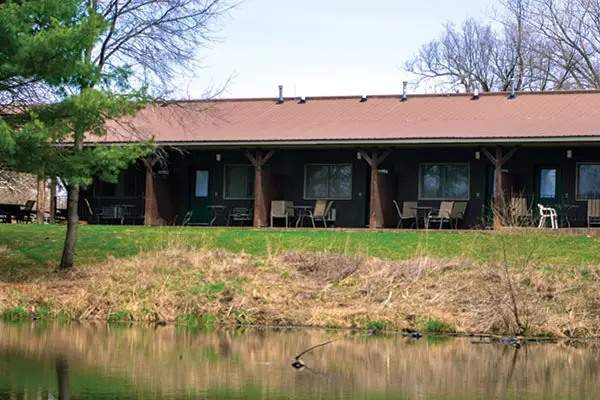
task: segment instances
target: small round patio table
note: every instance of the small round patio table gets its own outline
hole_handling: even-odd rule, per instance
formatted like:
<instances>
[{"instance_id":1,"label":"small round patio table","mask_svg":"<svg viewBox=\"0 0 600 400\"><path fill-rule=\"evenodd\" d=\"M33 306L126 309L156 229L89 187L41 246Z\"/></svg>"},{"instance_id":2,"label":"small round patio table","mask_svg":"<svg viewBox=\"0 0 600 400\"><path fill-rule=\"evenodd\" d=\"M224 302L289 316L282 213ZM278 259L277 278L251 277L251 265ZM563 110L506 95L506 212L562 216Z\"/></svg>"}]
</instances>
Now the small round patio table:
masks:
<instances>
[{"instance_id":1,"label":"small round patio table","mask_svg":"<svg viewBox=\"0 0 600 400\"><path fill-rule=\"evenodd\" d=\"M302 226L304 221L305 217L308 218L308 211L312 209L313 207L314 206L302 205L294 205L293 208L294 210L298 210L298 218L296 222L296 227Z\"/></svg>"},{"instance_id":2,"label":"small round patio table","mask_svg":"<svg viewBox=\"0 0 600 400\"><path fill-rule=\"evenodd\" d=\"M218 218L222 218L226 224L227 220L227 219L225 215L225 211L227 207L228 206L222 205L208 205L206 207L212 210L213 216L209 224L209 226L213 226L213 225L217 220Z\"/></svg>"},{"instance_id":3,"label":"small round patio table","mask_svg":"<svg viewBox=\"0 0 600 400\"><path fill-rule=\"evenodd\" d=\"M425 206L414 206L409 208L415 211L416 217L416 224L415 222L416 229L419 229L419 219L422 218L424 224L424 228L427 229L429 228L429 214L433 209L433 207Z\"/></svg>"}]
</instances>

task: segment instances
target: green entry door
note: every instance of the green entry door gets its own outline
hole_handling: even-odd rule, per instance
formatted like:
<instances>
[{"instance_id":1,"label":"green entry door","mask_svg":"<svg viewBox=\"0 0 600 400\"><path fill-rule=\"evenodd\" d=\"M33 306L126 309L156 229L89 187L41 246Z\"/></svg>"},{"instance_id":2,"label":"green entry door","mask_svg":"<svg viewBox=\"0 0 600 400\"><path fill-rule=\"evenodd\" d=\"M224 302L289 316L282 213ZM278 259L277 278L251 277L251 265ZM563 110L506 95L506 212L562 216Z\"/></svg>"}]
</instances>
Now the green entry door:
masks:
<instances>
[{"instance_id":1,"label":"green entry door","mask_svg":"<svg viewBox=\"0 0 600 400\"><path fill-rule=\"evenodd\" d=\"M211 175L209 170L193 170L191 180L192 184L191 192L190 209L193 213L189 223L198 224L209 224L212 215L211 210L207 207L212 203L209 196L211 187Z\"/></svg>"},{"instance_id":2,"label":"green entry door","mask_svg":"<svg viewBox=\"0 0 600 400\"><path fill-rule=\"evenodd\" d=\"M555 166L545 166L536 168L535 194L537 202L544 205L553 205L560 204L560 197L561 177L560 168Z\"/></svg>"}]
</instances>

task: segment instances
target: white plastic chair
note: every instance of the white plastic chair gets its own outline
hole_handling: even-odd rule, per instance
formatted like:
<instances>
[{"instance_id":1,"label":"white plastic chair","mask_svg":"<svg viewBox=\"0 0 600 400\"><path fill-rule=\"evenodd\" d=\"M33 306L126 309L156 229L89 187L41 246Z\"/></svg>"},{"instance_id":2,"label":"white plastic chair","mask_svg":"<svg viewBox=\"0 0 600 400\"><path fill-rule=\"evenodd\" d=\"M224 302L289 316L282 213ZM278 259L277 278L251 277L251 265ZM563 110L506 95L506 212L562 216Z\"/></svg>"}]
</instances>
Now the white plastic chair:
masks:
<instances>
[{"instance_id":1,"label":"white plastic chair","mask_svg":"<svg viewBox=\"0 0 600 400\"><path fill-rule=\"evenodd\" d=\"M540 221L538 227L539 228L545 227L547 218L550 218L551 225L552 229L557 229L558 227L557 217L557 213L555 209L550 207L546 207L541 204L537 204L540 212Z\"/></svg>"}]
</instances>

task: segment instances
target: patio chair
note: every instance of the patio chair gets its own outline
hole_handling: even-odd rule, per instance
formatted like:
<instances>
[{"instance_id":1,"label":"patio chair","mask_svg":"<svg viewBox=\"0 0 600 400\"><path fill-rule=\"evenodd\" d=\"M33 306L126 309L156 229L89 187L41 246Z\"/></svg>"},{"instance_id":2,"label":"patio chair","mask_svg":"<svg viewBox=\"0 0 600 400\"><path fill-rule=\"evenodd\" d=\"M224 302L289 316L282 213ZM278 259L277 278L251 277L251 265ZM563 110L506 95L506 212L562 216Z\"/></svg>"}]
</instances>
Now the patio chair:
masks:
<instances>
[{"instance_id":1,"label":"patio chair","mask_svg":"<svg viewBox=\"0 0 600 400\"><path fill-rule=\"evenodd\" d=\"M524 197L516 197L511 199L511 215L512 219L511 222L521 225L523 223L531 223L533 218L533 214L531 210L528 205L527 199Z\"/></svg>"},{"instance_id":2,"label":"patio chair","mask_svg":"<svg viewBox=\"0 0 600 400\"><path fill-rule=\"evenodd\" d=\"M416 215L414 207L417 207L417 202L407 201L403 202L403 207L401 211L397 201L393 200L397 214L398 218L398 223L395 229L402 228L404 220L412 220L413 222L411 226L415 225L416 221Z\"/></svg>"},{"instance_id":3,"label":"patio chair","mask_svg":"<svg viewBox=\"0 0 600 400\"><path fill-rule=\"evenodd\" d=\"M229 221L238 222L241 227L245 222L253 220L253 215L252 208L246 207L234 207L231 212L228 216L227 221L227 226L231 222Z\"/></svg>"},{"instance_id":4,"label":"patio chair","mask_svg":"<svg viewBox=\"0 0 600 400\"><path fill-rule=\"evenodd\" d=\"M439 223L439 229L442 229L443 223L447 221L450 226L451 216L454 204L454 201L442 201L439 209L435 209L429 212L428 219L429 223L433 221Z\"/></svg>"},{"instance_id":5,"label":"patio chair","mask_svg":"<svg viewBox=\"0 0 600 400\"><path fill-rule=\"evenodd\" d=\"M450 221L451 219L450 226L453 220L454 223L454 229L457 229L459 223L465 216L468 203L469 202L462 201L458 202L454 202L451 213L450 214Z\"/></svg>"},{"instance_id":6,"label":"patio chair","mask_svg":"<svg viewBox=\"0 0 600 400\"><path fill-rule=\"evenodd\" d=\"M19 213L15 215L15 219L17 223L27 223L31 222L31 216L35 202L34 200L29 200L27 201L26 201L25 205L20 207Z\"/></svg>"},{"instance_id":7,"label":"patio chair","mask_svg":"<svg viewBox=\"0 0 600 400\"><path fill-rule=\"evenodd\" d=\"M591 225L600 225L600 199L589 199L587 203L587 217L588 227L591 227Z\"/></svg>"},{"instance_id":8,"label":"patio chair","mask_svg":"<svg viewBox=\"0 0 600 400\"><path fill-rule=\"evenodd\" d=\"M123 225L124 217L123 208L118 206L105 206L101 208L100 217L101 219L108 220L119 220L121 221L121 225Z\"/></svg>"},{"instance_id":9,"label":"patio chair","mask_svg":"<svg viewBox=\"0 0 600 400\"><path fill-rule=\"evenodd\" d=\"M322 221L325 228L327 228L327 224L326 220L329 213L334 202L334 201L321 200L317 200L313 211L307 210L307 215L310 219L314 228L316 228L316 225L315 221L320 220Z\"/></svg>"},{"instance_id":10,"label":"patio chair","mask_svg":"<svg viewBox=\"0 0 600 400\"><path fill-rule=\"evenodd\" d=\"M538 204L540 215L540 221L538 227L539 228L545 227L547 218L551 219L550 220L552 229L558 229L558 224L557 213L555 209L550 207L546 207L542 204Z\"/></svg>"},{"instance_id":11,"label":"patio chair","mask_svg":"<svg viewBox=\"0 0 600 400\"><path fill-rule=\"evenodd\" d=\"M289 201L271 201L271 212L270 216L271 222L271 227L273 227L274 219L277 218L285 218L285 225L287 229L289 226L290 219L293 219L295 215L294 213L293 202Z\"/></svg>"},{"instance_id":12,"label":"patio chair","mask_svg":"<svg viewBox=\"0 0 600 400\"><path fill-rule=\"evenodd\" d=\"M193 216L193 210L190 210L186 212L182 221L182 226L185 226L189 224Z\"/></svg>"}]
</instances>

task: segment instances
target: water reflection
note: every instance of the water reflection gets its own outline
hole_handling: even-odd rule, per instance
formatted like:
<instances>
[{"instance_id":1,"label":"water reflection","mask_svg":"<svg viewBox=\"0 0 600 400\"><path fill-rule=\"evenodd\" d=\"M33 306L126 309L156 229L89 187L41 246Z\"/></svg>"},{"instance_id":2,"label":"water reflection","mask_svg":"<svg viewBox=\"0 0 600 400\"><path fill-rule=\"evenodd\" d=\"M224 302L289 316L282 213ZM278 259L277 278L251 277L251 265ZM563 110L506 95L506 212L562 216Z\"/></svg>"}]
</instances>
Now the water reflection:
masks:
<instances>
[{"instance_id":1,"label":"water reflection","mask_svg":"<svg viewBox=\"0 0 600 400\"><path fill-rule=\"evenodd\" d=\"M190 398L251 399L255 398L368 399L398 398L415 399L517 399L521 398L566 399L595 398L600 391L599 367L600 351L596 343L578 347L561 344L526 344L520 349L500 344L472 344L471 340L430 337L417 340L395 336L368 337L342 332L287 330L233 329L202 331L172 326L153 328L106 325L63 325L38 323L21 325L0 324L0 399L51 398ZM300 351L333 337L343 338L302 356L309 369L293 370L291 363Z\"/></svg>"}]
</instances>

